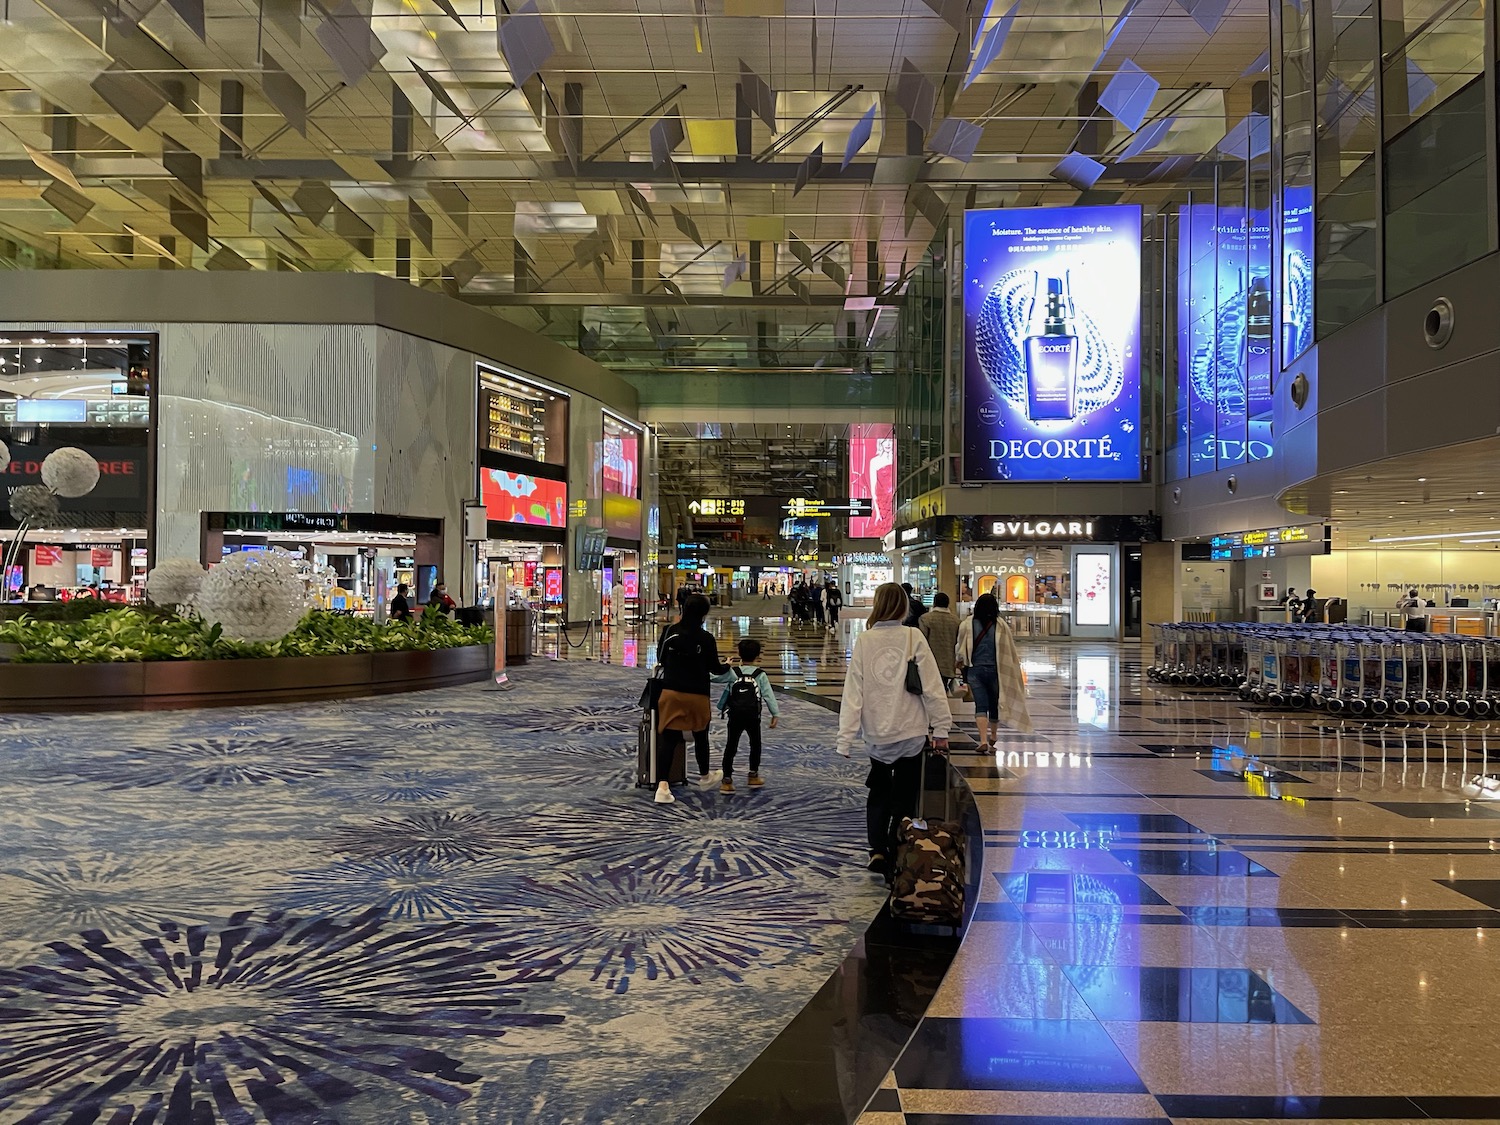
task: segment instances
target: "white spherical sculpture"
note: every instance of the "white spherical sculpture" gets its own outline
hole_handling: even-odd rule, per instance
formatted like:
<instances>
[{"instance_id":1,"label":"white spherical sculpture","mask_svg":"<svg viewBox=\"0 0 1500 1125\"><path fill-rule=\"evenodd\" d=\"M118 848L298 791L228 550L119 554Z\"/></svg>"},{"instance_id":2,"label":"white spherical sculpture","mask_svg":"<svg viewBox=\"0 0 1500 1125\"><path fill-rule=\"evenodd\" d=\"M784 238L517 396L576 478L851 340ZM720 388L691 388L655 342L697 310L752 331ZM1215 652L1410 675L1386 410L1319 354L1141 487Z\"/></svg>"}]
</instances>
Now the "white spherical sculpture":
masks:
<instances>
[{"instance_id":1,"label":"white spherical sculpture","mask_svg":"<svg viewBox=\"0 0 1500 1125\"><path fill-rule=\"evenodd\" d=\"M56 450L47 456L42 463L41 474L43 483L60 497L75 498L86 495L96 487L100 478L100 467L96 458L82 449L74 447L65 447Z\"/></svg>"},{"instance_id":2,"label":"white spherical sculpture","mask_svg":"<svg viewBox=\"0 0 1500 1125\"><path fill-rule=\"evenodd\" d=\"M163 560L149 572L147 580L147 593L152 602L161 606L184 606L192 603L208 573L196 560L185 558L171 558Z\"/></svg>"},{"instance_id":3,"label":"white spherical sculpture","mask_svg":"<svg viewBox=\"0 0 1500 1125\"><path fill-rule=\"evenodd\" d=\"M282 552L238 551L211 567L198 590L194 606L205 621L220 624L224 637L247 642L268 642L282 638L301 620L306 608L306 589L291 558Z\"/></svg>"},{"instance_id":4,"label":"white spherical sculpture","mask_svg":"<svg viewBox=\"0 0 1500 1125\"><path fill-rule=\"evenodd\" d=\"M47 487L35 484L18 486L10 495L9 508L12 516L18 520L37 525L53 526L61 519L56 495Z\"/></svg>"}]
</instances>

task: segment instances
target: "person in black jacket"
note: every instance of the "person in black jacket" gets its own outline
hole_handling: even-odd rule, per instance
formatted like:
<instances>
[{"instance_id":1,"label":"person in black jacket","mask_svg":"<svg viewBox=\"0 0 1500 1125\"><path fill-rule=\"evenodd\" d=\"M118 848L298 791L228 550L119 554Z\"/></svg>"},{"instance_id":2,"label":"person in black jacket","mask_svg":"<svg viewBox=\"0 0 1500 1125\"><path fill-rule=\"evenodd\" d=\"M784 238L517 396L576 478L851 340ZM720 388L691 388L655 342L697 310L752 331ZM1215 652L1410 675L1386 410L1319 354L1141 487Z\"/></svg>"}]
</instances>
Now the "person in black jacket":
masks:
<instances>
[{"instance_id":1,"label":"person in black jacket","mask_svg":"<svg viewBox=\"0 0 1500 1125\"><path fill-rule=\"evenodd\" d=\"M923 603L920 597L914 593L911 583L903 582L901 586L908 599L908 612L902 624L908 627L916 627L920 618L927 612L927 608Z\"/></svg>"},{"instance_id":2,"label":"person in black jacket","mask_svg":"<svg viewBox=\"0 0 1500 1125\"><path fill-rule=\"evenodd\" d=\"M391 619L400 622L409 622L412 617L411 605L408 598L409 588L408 584L402 583L397 586L396 594L391 603L390 609Z\"/></svg>"},{"instance_id":3,"label":"person in black jacket","mask_svg":"<svg viewBox=\"0 0 1500 1125\"><path fill-rule=\"evenodd\" d=\"M681 619L664 630L658 643L657 659L663 671L657 721L659 737L656 804L674 803L669 782L671 765L679 744L685 744L686 732L693 731L700 789L711 789L722 781L722 771L710 771L710 751L708 732L711 716L711 677L727 672L730 667L719 657L715 639L703 626L711 605L703 594L691 594L683 601Z\"/></svg>"}]
</instances>

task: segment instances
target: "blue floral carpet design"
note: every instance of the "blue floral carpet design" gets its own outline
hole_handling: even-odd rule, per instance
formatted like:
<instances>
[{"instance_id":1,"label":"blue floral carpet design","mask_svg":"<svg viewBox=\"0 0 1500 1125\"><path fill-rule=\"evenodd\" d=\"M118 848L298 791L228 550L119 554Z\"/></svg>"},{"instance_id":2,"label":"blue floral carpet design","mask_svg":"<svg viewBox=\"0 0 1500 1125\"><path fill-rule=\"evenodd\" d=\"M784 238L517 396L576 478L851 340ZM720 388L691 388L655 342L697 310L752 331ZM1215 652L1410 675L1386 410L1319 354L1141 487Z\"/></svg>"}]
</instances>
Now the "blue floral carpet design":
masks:
<instances>
[{"instance_id":1,"label":"blue floral carpet design","mask_svg":"<svg viewBox=\"0 0 1500 1125\"><path fill-rule=\"evenodd\" d=\"M549 1125L690 1122L813 996L878 909L884 892L863 870L862 768L833 754L836 715L787 698L780 730L767 732L764 787L727 796L679 786L677 805L658 808L633 782L640 673L594 665L543 663L515 672L512 692L468 688L336 703L142 715L4 716L0 729L0 1121L22 1125Z\"/></svg>"}]
</instances>

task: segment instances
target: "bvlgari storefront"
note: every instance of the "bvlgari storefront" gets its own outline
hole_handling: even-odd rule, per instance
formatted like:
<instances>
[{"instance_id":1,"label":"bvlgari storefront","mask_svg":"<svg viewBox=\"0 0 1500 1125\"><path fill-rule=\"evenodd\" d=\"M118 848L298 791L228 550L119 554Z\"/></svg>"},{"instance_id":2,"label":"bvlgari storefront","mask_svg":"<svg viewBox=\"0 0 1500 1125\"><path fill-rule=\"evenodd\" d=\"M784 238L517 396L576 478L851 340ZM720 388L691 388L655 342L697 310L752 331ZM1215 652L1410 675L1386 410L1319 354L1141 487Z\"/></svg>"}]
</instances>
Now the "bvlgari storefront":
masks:
<instances>
[{"instance_id":1,"label":"bvlgari storefront","mask_svg":"<svg viewBox=\"0 0 1500 1125\"><path fill-rule=\"evenodd\" d=\"M966 608L979 596L992 593L1000 602L1002 614L1018 636L1093 639L1113 639L1139 628L1141 571L1139 543L1160 540L1160 520L1154 516L1006 516L941 516L896 531L897 547L902 550L902 575L929 604L934 591L956 585L959 605ZM947 572L954 576L947 582L939 578Z\"/></svg>"}]
</instances>

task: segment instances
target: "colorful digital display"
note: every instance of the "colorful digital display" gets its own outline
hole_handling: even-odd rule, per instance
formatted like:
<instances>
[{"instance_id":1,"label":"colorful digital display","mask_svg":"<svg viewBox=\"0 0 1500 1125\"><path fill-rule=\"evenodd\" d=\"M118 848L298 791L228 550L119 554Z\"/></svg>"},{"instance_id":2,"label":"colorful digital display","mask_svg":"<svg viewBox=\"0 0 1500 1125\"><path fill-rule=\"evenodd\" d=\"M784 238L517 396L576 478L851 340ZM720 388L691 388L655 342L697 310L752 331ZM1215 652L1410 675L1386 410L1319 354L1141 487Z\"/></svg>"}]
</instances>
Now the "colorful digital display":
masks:
<instances>
[{"instance_id":1,"label":"colorful digital display","mask_svg":"<svg viewBox=\"0 0 1500 1125\"><path fill-rule=\"evenodd\" d=\"M1178 370L1179 416L1188 448L1188 472L1194 475L1271 456L1272 367L1275 362L1273 342L1279 320L1275 310L1270 223L1267 211L1193 203L1179 208L1179 303Z\"/></svg>"},{"instance_id":2,"label":"colorful digital display","mask_svg":"<svg viewBox=\"0 0 1500 1125\"><path fill-rule=\"evenodd\" d=\"M1135 481L1141 474L1140 360L1141 210L1136 205L970 211L965 220L964 305L965 329L964 478L979 481Z\"/></svg>"},{"instance_id":3,"label":"colorful digital display","mask_svg":"<svg viewBox=\"0 0 1500 1125\"><path fill-rule=\"evenodd\" d=\"M567 488L565 483L497 469L482 469L481 474L482 498L488 521L536 525L562 528L566 526Z\"/></svg>"},{"instance_id":4,"label":"colorful digital display","mask_svg":"<svg viewBox=\"0 0 1500 1125\"><path fill-rule=\"evenodd\" d=\"M639 595L639 577L637 571L625 571L622 575L623 596L627 600L636 600Z\"/></svg>"},{"instance_id":5,"label":"colorful digital display","mask_svg":"<svg viewBox=\"0 0 1500 1125\"><path fill-rule=\"evenodd\" d=\"M1075 601L1073 617L1075 624L1085 626L1109 626L1112 622L1113 589L1112 574L1113 556L1107 553L1079 553L1075 558Z\"/></svg>"},{"instance_id":6,"label":"colorful digital display","mask_svg":"<svg viewBox=\"0 0 1500 1125\"><path fill-rule=\"evenodd\" d=\"M882 538L892 531L894 520L895 474L895 449L894 426L882 423L864 423L850 425L849 450L849 496L854 497L870 497L874 506L870 516L851 516L849 522L849 538Z\"/></svg>"},{"instance_id":7,"label":"colorful digital display","mask_svg":"<svg viewBox=\"0 0 1500 1125\"><path fill-rule=\"evenodd\" d=\"M604 492L630 498L639 497L639 434L634 430L606 420L600 450L601 485Z\"/></svg>"},{"instance_id":8,"label":"colorful digital display","mask_svg":"<svg viewBox=\"0 0 1500 1125\"><path fill-rule=\"evenodd\" d=\"M544 576L544 597L546 602L552 604L558 604L562 602L563 596L563 574L561 568L546 568Z\"/></svg>"}]
</instances>

